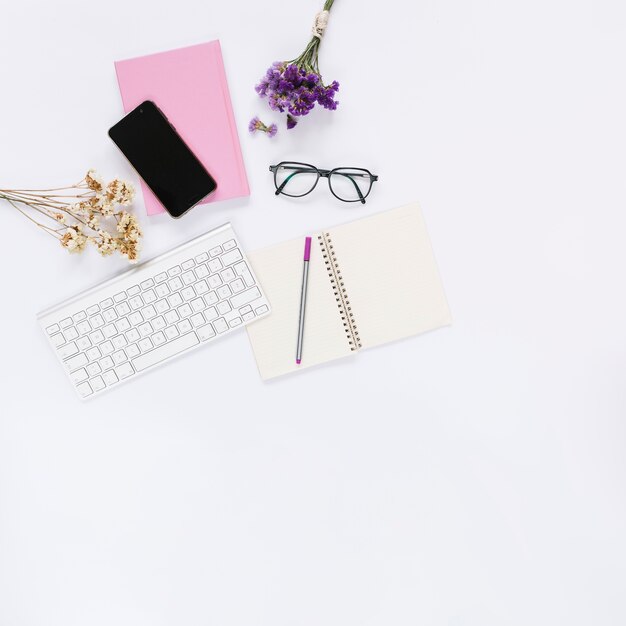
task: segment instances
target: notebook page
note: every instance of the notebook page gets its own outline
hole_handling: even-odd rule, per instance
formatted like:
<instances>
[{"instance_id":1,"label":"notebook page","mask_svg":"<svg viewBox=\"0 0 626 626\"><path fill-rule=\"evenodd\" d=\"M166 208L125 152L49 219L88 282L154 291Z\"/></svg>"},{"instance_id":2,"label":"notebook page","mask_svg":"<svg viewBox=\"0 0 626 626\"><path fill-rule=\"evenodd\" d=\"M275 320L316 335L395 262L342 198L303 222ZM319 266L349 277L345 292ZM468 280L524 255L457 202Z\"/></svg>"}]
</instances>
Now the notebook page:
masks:
<instances>
[{"instance_id":1,"label":"notebook page","mask_svg":"<svg viewBox=\"0 0 626 626\"><path fill-rule=\"evenodd\" d=\"M418 204L414 203L334 228L329 230L347 291L362 347L367 348L438 328L452 323L450 313L424 221Z\"/></svg>"},{"instance_id":2,"label":"notebook page","mask_svg":"<svg viewBox=\"0 0 626 626\"><path fill-rule=\"evenodd\" d=\"M308 290L303 343L303 356L301 365L295 364L303 265L304 237L251 253L248 257L272 308L271 314L263 319L248 325L247 329L260 374L264 380L352 354L347 339L316 235L312 243L308 283Z\"/></svg>"}]
</instances>

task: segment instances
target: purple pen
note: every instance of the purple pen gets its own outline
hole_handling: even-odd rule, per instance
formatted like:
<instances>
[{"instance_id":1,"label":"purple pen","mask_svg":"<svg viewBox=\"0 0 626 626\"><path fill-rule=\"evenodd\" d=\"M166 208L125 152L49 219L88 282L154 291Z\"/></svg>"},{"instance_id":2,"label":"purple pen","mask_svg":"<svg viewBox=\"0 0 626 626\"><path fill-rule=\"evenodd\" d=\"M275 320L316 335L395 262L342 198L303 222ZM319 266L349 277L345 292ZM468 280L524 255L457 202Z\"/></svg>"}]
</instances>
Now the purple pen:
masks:
<instances>
[{"instance_id":1,"label":"purple pen","mask_svg":"<svg viewBox=\"0 0 626 626\"><path fill-rule=\"evenodd\" d=\"M301 364L302 355L303 339L304 325L306 304L309 266L311 247L311 237L306 237L305 240L304 254L303 273L301 294L299 320L297 344L296 361L297 365Z\"/></svg>"}]
</instances>

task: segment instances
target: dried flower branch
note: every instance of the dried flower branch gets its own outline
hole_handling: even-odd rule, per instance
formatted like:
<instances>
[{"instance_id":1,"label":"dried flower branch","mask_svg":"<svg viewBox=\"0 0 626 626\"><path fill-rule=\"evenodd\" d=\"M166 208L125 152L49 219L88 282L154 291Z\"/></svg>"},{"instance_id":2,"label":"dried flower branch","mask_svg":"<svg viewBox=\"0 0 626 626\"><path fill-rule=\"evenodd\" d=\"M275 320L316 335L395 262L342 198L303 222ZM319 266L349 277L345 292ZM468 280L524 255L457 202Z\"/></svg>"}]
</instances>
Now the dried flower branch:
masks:
<instances>
[{"instance_id":1,"label":"dried flower branch","mask_svg":"<svg viewBox=\"0 0 626 626\"><path fill-rule=\"evenodd\" d=\"M68 187L37 190L20 189L16 190L0 189L0 200L5 200L12 206L46 232L59 240L61 246L71 253L81 253L89 244L94 246L102 256L108 256L117 251L131 262L137 261L142 233L135 216L123 209L131 204L135 193L134 187L129 183L115 178L106 185L94 170L90 169L82 181ZM45 219L42 223L36 218L42 215Z\"/></svg>"}]
</instances>

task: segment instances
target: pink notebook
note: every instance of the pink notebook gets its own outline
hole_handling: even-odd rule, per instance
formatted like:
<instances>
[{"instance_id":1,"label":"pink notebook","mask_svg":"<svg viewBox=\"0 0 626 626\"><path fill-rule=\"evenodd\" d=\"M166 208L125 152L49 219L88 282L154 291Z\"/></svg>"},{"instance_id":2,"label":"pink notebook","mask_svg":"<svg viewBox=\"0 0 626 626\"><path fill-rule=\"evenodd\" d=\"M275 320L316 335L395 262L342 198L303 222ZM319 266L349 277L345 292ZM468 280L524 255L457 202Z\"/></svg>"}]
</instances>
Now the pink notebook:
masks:
<instances>
[{"instance_id":1,"label":"pink notebook","mask_svg":"<svg viewBox=\"0 0 626 626\"><path fill-rule=\"evenodd\" d=\"M227 83L219 40L160 53L114 62L124 109L127 113L146 100L154 101L176 128L179 134L217 182L217 191L202 202L213 202L249 195L249 189ZM164 208L146 184L141 181L144 198L148 216L164 212Z\"/></svg>"}]
</instances>

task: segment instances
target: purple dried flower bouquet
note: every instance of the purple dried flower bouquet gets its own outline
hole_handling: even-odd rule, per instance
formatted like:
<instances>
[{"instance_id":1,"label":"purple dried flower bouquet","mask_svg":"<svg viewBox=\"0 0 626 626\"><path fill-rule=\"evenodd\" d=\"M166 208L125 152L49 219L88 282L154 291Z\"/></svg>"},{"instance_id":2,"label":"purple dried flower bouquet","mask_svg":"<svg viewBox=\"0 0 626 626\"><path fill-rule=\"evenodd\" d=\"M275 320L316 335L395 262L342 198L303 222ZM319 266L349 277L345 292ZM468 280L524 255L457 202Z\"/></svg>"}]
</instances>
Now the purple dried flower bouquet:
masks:
<instances>
[{"instance_id":1,"label":"purple dried flower bouquet","mask_svg":"<svg viewBox=\"0 0 626 626\"><path fill-rule=\"evenodd\" d=\"M312 32L313 36L303 53L293 61L274 62L255 88L260 97L267 98L270 108L281 113L287 112L287 129L296 127L298 117L305 116L318 104L327 110L335 110L339 103L334 99L340 84L335 81L328 85L324 85L319 69L318 60L319 48L328 20L329 12L335 0L326 0L323 10L316 17Z\"/></svg>"}]
</instances>

